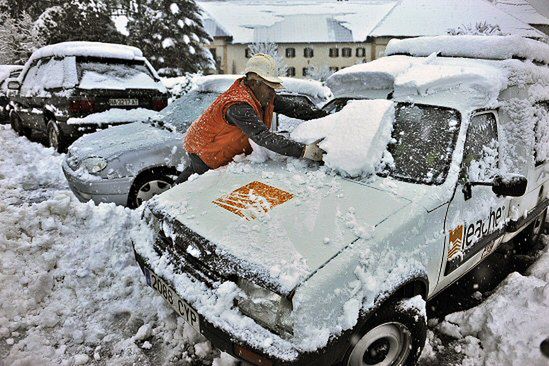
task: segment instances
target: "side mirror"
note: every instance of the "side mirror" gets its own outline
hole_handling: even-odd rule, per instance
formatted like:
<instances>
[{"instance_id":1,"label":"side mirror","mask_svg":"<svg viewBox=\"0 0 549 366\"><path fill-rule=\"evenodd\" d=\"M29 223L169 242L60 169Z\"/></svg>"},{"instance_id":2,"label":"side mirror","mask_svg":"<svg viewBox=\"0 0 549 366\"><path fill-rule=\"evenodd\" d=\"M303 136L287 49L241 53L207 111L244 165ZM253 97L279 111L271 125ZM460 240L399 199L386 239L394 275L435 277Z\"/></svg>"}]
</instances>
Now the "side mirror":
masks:
<instances>
[{"instance_id":1,"label":"side mirror","mask_svg":"<svg viewBox=\"0 0 549 366\"><path fill-rule=\"evenodd\" d=\"M464 199L467 200L472 197L472 186L476 186L480 185L485 186L491 186L494 193L498 195L504 196L508 196L517 197L522 196L526 192L527 184L527 180L524 176L518 175L509 176L505 177L499 175L494 178L492 182L466 182L461 190L464 194Z\"/></svg>"},{"instance_id":2,"label":"side mirror","mask_svg":"<svg viewBox=\"0 0 549 366\"><path fill-rule=\"evenodd\" d=\"M7 86L8 89L11 90L15 90L13 91L19 90L21 85L19 81L17 80L9 80Z\"/></svg>"},{"instance_id":3,"label":"side mirror","mask_svg":"<svg viewBox=\"0 0 549 366\"><path fill-rule=\"evenodd\" d=\"M517 197L522 196L526 192L527 184L527 180L524 176L516 175L508 177L498 176L495 177L492 183L492 191L497 195Z\"/></svg>"}]
</instances>

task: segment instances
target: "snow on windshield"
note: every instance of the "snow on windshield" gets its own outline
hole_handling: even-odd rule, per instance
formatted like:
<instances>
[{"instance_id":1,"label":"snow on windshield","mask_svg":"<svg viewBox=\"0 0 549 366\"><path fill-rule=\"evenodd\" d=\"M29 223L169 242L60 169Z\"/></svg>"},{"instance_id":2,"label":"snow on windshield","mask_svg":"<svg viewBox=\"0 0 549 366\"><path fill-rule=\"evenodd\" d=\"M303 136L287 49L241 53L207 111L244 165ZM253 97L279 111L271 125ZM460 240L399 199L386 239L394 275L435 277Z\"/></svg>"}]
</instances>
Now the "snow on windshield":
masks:
<instances>
[{"instance_id":1,"label":"snow on windshield","mask_svg":"<svg viewBox=\"0 0 549 366\"><path fill-rule=\"evenodd\" d=\"M174 125L179 132L185 132L190 125L208 108L219 95L218 93L210 92L202 92L194 90L190 92L182 97L177 99L173 102L160 113L161 119L166 123Z\"/></svg>"},{"instance_id":2,"label":"snow on windshield","mask_svg":"<svg viewBox=\"0 0 549 366\"><path fill-rule=\"evenodd\" d=\"M354 176L373 174L379 162L382 158L387 145L390 140L394 117L394 107L392 101L382 100L358 100L351 101L338 113L314 120L304 122L292 132L291 137L296 140L306 143L312 143L321 139L319 146L327 152L323 160L327 166L345 175Z\"/></svg>"},{"instance_id":3,"label":"snow on windshield","mask_svg":"<svg viewBox=\"0 0 549 366\"><path fill-rule=\"evenodd\" d=\"M144 121L150 118L154 119L158 117L158 112L143 108L137 108L128 110L126 109L113 108L106 111L91 114L81 118L70 118L67 120L67 124L99 124L116 123L129 122Z\"/></svg>"},{"instance_id":4,"label":"snow on windshield","mask_svg":"<svg viewBox=\"0 0 549 366\"><path fill-rule=\"evenodd\" d=\"M135 89L155 89L164 92L165 88L160 81L155 80L151 72L145 63L126 63L102 60L100 61L90 61L78 62L78 72L80 76L80 82L78 87L81 89L114 89L118 90Z\"/></svg>"}]
</instances>

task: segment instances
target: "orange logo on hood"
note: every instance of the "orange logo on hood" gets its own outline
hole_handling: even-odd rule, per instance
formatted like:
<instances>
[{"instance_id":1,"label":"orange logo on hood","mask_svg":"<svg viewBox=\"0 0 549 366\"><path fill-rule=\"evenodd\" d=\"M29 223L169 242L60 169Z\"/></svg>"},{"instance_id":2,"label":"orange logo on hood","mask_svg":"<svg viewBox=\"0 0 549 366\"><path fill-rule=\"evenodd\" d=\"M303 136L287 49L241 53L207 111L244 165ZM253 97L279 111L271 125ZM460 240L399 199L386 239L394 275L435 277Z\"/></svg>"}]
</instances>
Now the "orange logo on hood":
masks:
<instances>
[{"instance_id":1,"label":"orange logo on hood","mask_svg":"<svg viewBox=\"0 0 549 366\"><path fill-rule=\"evenodd\" d=\"M263 183L258 181L254 181L231 192L213 201L213 203L248 220L252 220L262 214L264 214L274 207L283 203L293 198L293 194L272 186Z\"/></svg>"}]
</instances>

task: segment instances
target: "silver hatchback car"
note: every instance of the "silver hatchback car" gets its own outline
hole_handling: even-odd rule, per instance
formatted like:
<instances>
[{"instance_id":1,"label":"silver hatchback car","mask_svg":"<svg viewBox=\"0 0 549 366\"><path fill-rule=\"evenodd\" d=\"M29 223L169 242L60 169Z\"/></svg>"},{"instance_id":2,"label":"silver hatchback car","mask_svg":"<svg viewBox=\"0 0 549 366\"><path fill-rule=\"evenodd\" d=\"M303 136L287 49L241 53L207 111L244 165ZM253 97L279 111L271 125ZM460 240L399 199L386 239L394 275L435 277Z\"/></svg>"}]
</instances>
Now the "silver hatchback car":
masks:
<instances>
[{"instance_id":1,"label":"silver hatchback car","mask_svg":"<svg viewBox=\"0 0 549 366\"><path fill-rule=\"evenodd\" d=\"M210 104L240 76L234 75L214 75L200 78L195 88L158 113L158 117L145 121L114 127L81 137L70 146L62 167L70 187L77 198L83 202L91 200L97 204L110 202L134 208L152 197L169 189L184 165L183 135L192 122L196 120ZM297 98L304 103L322 104L331 98L330 90L316 81L285 78L286 89L281 92L291 98Z\"/></svg>"}]
</instances>

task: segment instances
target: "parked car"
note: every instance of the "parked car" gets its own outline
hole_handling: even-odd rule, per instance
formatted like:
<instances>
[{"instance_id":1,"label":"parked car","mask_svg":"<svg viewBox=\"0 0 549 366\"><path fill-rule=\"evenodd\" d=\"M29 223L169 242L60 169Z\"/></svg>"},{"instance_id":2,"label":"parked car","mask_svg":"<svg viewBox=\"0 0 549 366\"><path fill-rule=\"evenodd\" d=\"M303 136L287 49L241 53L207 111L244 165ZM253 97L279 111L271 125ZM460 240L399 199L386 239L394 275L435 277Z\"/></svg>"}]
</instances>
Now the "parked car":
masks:
<instances>
[{"instance_id":1,"label":"parked car","mask_svg":"<svg viewBox=\"0 0 549 366\"><path fill-rule=\"evenodd\" d=\"M0 124L9 123L9 111L10 107L9 102L9 98L7 84L8 80L13 78L17 78L22 70L23 66L15 65L0 65Z\"/></svg>"},{"instance_id":2,"label":"parked car","mask_svg":"<svg viewBox=\"0 0 549 366\"><path fill-rule=\"evenodd\" d=\"M391 126L369 174L344 175L336 165L330 168L293 161L255 164L248 162L211 171L151 199L143 210L152 237L141 233L133 242L136 257L148 284L158 291L181 318L218 348L254 365L415 365L426 339L426 302L488 257L498 246L522 232L532 241L539 237L549 203L549 100L543 91L549 84L549 44L513 36L441 36L390 41L386 50L387 67L394 64L395 56L407 65L394 75L393 100L356 101L343 108L340 112L317 121L307 121L297 129L327 134L320 146L328 149L326 165L341 158L342 164L380 144L376 128L382 119ZM368 136L366 145L348 143L357 135ZM345 129L354 122L355 130Z\"/></svg>"},{"instance_id":3,"label":"parked car","mask_svg":"<svg viewBox=\"0 0 549 366\"><path fill-rule=\"evenodd\" d=\"M71 145L63 165L63 170L72 191L81 201L110 202L134 208L155 195L169 189L178 173L178 168L183 162L183 135L192 122L197 119L210 104L237 79L238 75L215 75L202 77L198 80L196 88L173 102L156 117L148 121L134 123L115 127L84 136ZM303 103L309 103L326 101L331 95L330 91L319 83L289 79L285 80L286 88L281 92L288 98L297 99Z\"/></svg>"},{"instance_id":4,"label":"parked car","mask_svg":"<svg viewBox=\"0 0 549 366\"><path fill-rule=\"evenodd\" d=\"M91 42L66 42L44 47L34 52L26 64L17 81L10 81L8 87L19 92L13 98L13 109L10 114L10 121L14 130L21 135L39 134L47 137L48 144L60 151L64 151L68 145L84 134L113 125L136 121L134 116L160 110L167 106L167 92L154 69L137 48L123 45ZM138 109L139 113L122 113L130 109Z\"/></svg>"}]
</instances>

